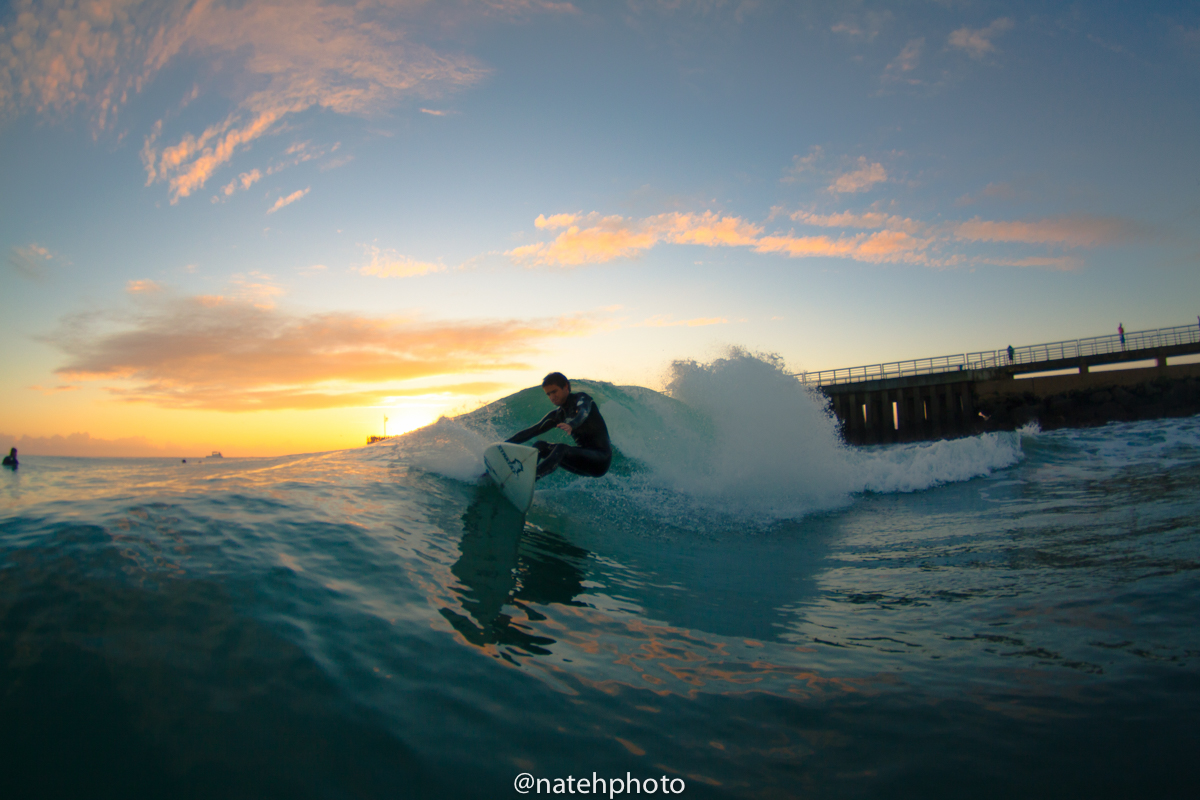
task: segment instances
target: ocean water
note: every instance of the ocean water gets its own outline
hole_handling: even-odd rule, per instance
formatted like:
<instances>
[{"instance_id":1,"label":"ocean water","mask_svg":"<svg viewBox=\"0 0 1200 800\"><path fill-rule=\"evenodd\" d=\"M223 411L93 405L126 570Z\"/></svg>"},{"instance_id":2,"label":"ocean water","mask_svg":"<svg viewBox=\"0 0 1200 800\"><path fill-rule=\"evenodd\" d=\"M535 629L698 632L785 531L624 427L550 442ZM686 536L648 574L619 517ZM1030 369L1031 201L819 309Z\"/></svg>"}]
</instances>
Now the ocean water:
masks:
<instances>
[{"instance_id":1,"label":"ocean water","mask_svg":"<svg viewBox=\"0 0 1200 800\"><path fill-rule=\"evenodd\" d=\"M770 363L740 355L709 364L678 364L667 394L579 381L598 400L619 451L612 473L595 481L558 473L543 481L527 519L479 479L482 448L550 410L537 388L463 416L362 449L285 457L214 460L23 458L19 471L0 473L0 782L3 797L138 798L480 798L578 795L782 798L1179 797L1194 793L1200 773L1200 417L1077 430L1025 431L914 445L847 449L823 405Z\"/></svg>"}]
</instances>

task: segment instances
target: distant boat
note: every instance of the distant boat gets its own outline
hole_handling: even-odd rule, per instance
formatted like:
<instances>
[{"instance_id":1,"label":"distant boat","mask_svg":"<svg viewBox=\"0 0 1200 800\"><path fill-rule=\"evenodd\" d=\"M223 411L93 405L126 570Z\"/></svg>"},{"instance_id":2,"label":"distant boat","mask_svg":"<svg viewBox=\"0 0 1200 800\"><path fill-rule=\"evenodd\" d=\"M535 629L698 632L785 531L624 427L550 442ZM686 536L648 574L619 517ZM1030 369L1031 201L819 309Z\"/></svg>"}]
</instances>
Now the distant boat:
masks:
<instances>
[{"instance_id":1,"label":"distant boat","mask_svg":"<svg viewBox=\"0 0 1200 800\"><path fill-rule=\"evenodd\" d=\"M211 456L210 454L209 458L223 458L221 452L217 451L212 451Z\"/></svg>"}]
</instances>

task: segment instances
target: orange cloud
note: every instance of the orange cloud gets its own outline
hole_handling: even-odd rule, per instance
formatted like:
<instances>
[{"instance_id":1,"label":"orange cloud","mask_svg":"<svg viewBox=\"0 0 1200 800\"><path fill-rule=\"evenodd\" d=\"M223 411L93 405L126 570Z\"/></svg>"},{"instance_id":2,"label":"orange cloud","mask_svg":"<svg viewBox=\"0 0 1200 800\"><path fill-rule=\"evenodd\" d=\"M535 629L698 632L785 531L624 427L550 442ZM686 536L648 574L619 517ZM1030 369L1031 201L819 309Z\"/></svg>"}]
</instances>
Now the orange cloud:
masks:
<instances>
[{"instance_id":1,"label":"orange cloud","mask_svg":"<svg viewBox=\"0 0 1200 800\"><path fill-rule=\"evenodd\" d=\"M135 60L128 59L138 40L138 33L131 19L138 4L127 0L115 0L80 3L53 3L18 0L13 5L15 20L5 29L0 29L0 114L14 113L23 108L31 108L40 114L62 114L81 102L92 109L97 127L102 129L112 122L117 106L124 101L130 90L139 88L144 76ZM171 12L153 8L142 15L145 19Z\"/></svg>"},{"instance_id":2,"label":"orange cloud","mask_svg":"<svg viewBox=\"0 0 1200 800\"><path fill-rule=\"evenodd\" d=\"M233 300L250 303L256 307L264 309L274 308L275 298L284 294L284 289L272 283L273 276L252 270L249 277L239 274L232 277L230 281L231 296ZM206 297L202 298L204 302L215 303L224 302L224 297Z\"/></svg>"},{"instance_id":3,"label":"orange cloud","mask_svg":"<svg viewBox=\"0 0 1200 800\"><path fill-rule=\"evenodd\" d=\"M816 164L822 160L824 153L823 149L820 145L815 145L810 148L808 155L802 157L798 155L793 156L793 161L792 165L781 180L784 182L794 182L805 173L816 169Z\"/></svg>"},{"instance_id":4,"label":"orange cloud","mask_svg":"<svg viewBox=\"0 0 1200 800\"><path fill-rule=\"evenodd\" d=\"M243 190L247 189L256 182L261 179L262 175L261 171L256 168L251 171L241 173L238 178L232 181L223 188L223 194L229 196L233 194L239 186Z\"/></svg>"},{"instance_id":5,"label":"orange cloud","mask_svg":"<svg viewBox=\"0 0 1200 800\"><path fill-rule=\"evenodd\" d=\"M271 214L292 203L300 199L309 193L311 186L303 190L298 190L285 197L278 198L274 204L266 213Z\"/></svg>"},{"instance_id":6,"label":"orange cloud","mask_svg":"<svg viewBox=\"0 0 1200 800\"><path fill-rule=\"evenodd\" d=\"M979 60L991 53L998 52L991 39L1013 28L1014 24L1010 18L998 18L986 27L981 29L972 29L965 26L952 32L948 41L949 45L965 51L970 57Z\"/></svg>"},{"instance_id":7,"label":"orange cloud","mask_svg":"<svg viewBox=\"0 0 1200 800\"><path fill-rule=\"evenodd\" d=\"M211 296L151 299L137 316L104 321L91 314L69 318L46 340L66 354L68 362L55 372L72 380L107 380L119 383L106 389L120 399L165 407L238 411L268 409L305 409L371 405L408 391L397 383L466 373L529 368L521 359L549 339L587 334L597 329L601 321L590 315L524 320L434 322L413 318L384 318L332 313L299 316L233 299ZM435 391L423 386L417 393Z\"/></svg>"},{"instance_id":8,"label":"orange cloud","mask_svg":"<svg viewBox=\"0 0 1200 800\"><path fill-rule=\"evenodd\" d=\"M883 83L906 83L913 86L922 82L911 75L918 67L925 40L921 38L909 40L898 56L886 66L882 78Z\"/></svg>"},{"instance_id":9,"label":"orange cloud","mask_svg":"<svg viewBox=\"0 0 1200 800\"><path fill-rule=\"evenodd\" d=\"M572 226L581 216L577 214L569 214L564 213L552 215L549 219L541 213L535 220L535 225L538 229L549 228L562 228Z\"/></svg>"},{"instance_id":10,"label":"orange cloud","mask_svg":"<svg viewBox=\"0 0 1200 800\"><path fill-rule=\"evenodd\" d=\"M1068 246L1092 247L1115 243L1140 235L1144 232L1140 226L1123 219L1080 216L1076 217L1060 217L1029 221L987 221L977 217L956 226L954 234L957 239L971 241L1016 242L1035 244L1054 244Z\"/></svg>"},{"instance_id":11,"label":"orange cloud","mask_svg":"<svg viewBox=\"0 0 1200 800\"><path fill-rule=\"evenodd\" d=\"M1068 270L1083 266L1079 259L1054 256L992 257L953 251L958 242L990 242L1097 247L1146 233L1143 226L1127 220L1089 217L1071 217L1019 222L986 221L977 217L965 222L929 223L902 216L872 211L819 214L800 210L789 215L793 221L817 227L843 229L841 235L800 236L780 233L765 235L763 225L709 211L700 213L673 212L639 219L589 214L538 215L534 225L541 229L566 229L552 241L521 246L505 253L515 262L527 266L574 266L636 256L661 243L752 248L755 252L783 254L795 258L827 257L852 259L866 263L905 263L936 267L951 267L966 263L975 263ZM859 158L866 174L853 180L873 180L875 166ZM784 211L774 208L768 221Z\"/></svg>"},{"instance_id":12,"label":"orange cloud","mask_svg":"<svg viewBox=\"0 0 1200 800\"><path fill-rule=\"evenodd\" d=\"M11 248L8 258L8 263L23 277L36 281L43 280L46 276L46 262L53 260L53 254L46 248L31 242L28 246L15 246Z\"/></svg>"},{"instance_id":13,"label":"orange cloud","mask_svg":"<svg viewBox=\"0 0 1200 800\"><path fill-rule=\"evenodd\" d=\"M398 14L426 5L418 0L360 0L354 4L327 0L211 0L166 4L126 0L91 0L77 4L15 0L15 22L0 31L0 117L30 108L40 114L62 114L81 104L91 109L97 132L113 127L118 109L174 60L186 56L211 59L236 92L234 113L197 136L188 133L159 153L155 146L163 131L163 119L150 130L142 155L150 182L168 179L173 202L196 191L238 151L277 128L283 117L317 106L342 114L372 114L393 106L399 99L435 97L445 91L475 83L489 71L467 56L441 52L423 43L407 40ZM560 5L539 3L493 4L500 11L562 11ZM445 16L452 14L433 5L423 13Z\"/></svg>"},{"instance_id":14,"label":"orange cloud","mask_svg":"<svg viewBox=\"0 0 1200 800\"><path fill-rule=\"evenodd\" d=\"M798 237L792 236L767 236L760 239L755 249L762 253L782 253L792 257L841 257L872 263L901 262L923 264L932 264L925 252L932 240L914 237L902 231L885 230L874 234L863 234L835 239L825 236Z\"/></svg>"},{"instance_id":15,"label":"orange cloud","mask_svg":"<svg viewBox=\"0 0 1200 800\"><path fill-rule=\"evenodd\" d=\"M576 266L588 263L602 263L616 259L633 257L663 241L679 244L695 244L707 246L739 246L753 244L763 229L737 217L723 217L713 211L700 214L673 212L639 220L631 220L618 216L557 214L548 218L540 214L534 225L540 228L568 228L552 242L527 245L510 250L506 254L516 262L528 266ZM583 229L576 222L590 223Z\"/></svg>"},{"instance_id":16,"label":"orange cloud","mask_svg":"<svg viewBox=\"0 0 1200 800\"><path fill-rule=\"evenodd\" d=\"M839 176L827 187L829 191L837 193L855 193L868 190L876 184L887 180L887 174L885 168L879 163L869 163L863 155L857 159L857 169Z\"/></svg>"},{"instance_id":17,"label":"orange cloud","mask_svg":"<svg viewBox=\"0 0 1200 800\"><path fill-rule=\"evenodd\" d=\"M418 261L391 249L383 250L376 246L364 246L364 250L370 257L370 261L359 269L361 274L384 278L397 277L413 277L446 270L445 265Z\"/></svg>"},{"instance_id":18,"label":"orange cloud","mask_svg":"<svg viewBox=\"0 0 1200 800\"><path fill-rule=\"evenodd\" d=\"M162 39L159 58L164 62L180 52L210 54L220 58L240 57L241 69L264 86L242 99L237 119L247 114L249 121L236 128L227 120L228 134L188 163L179 165L180 175L171 181L173 199L184 197L204 183L215 169L230 159L237 149L270 132L283 117L317 106L342 114L373 114L406 96L434 96L440 91L477 82L487 71L467 57L442 54L425 45L406 41L399 27L389 28L379 19L394 4L376 0L351 5L317 0L253 0L247 3L228 7L214 3L198 4L188 18ZM191 145L186 136L180 145Z\"/></svg>"},{"instance_id":19,"label":"orange cloud","mask_svg":"<svg viewBox=\"0 0 1200 800\"><path fill-rule=\"evenodd\" d=\"M152 280L129 280L126 285L126 291L131 294L141 294L162 291L161 285Z\"/></svg>"},{"instance_id":20,"label":"orange cloud","mask_svg":"<svg viewBox=\"0 0 1200 800\"><path fill-rule=\"evenodd\" d=\"M515 248L505 253L516 262L528 266L576 266L587 263L603 263L617 258L632 257L653 246L659 240L655 232L636 222L617 216L602 217L586 229L572 224L551 243L536 243ZM571 215L555 215L551 220L560 220ZM558 226L545 220L541 227Z\"/></svg>"},{"instance_id":21,"label":"orange cloud","mask_svg":"<svg viewBox=\"0 0 1200 800\"><path fill-rule=\"evenodd\" d=\"M712 211L701 214L687 214L675 213L659 215L648 220L652 227L663 232L662 236L668 241L679 244L696 244L708 246L742 246L754 244L757 238L762 232L762 228L739 218L727 216L721 217Z\"/></svg>"},{"instance_id":22,"label":"orange cloud","mask_svg":"<svg viewBox=\"0 0 1200 800\"><path fill-rule=\"evenodd\" d=\"M39 385L35 385L28 387L29 389L40 392L45 395L50 395L59 393L79 390L79 386L66 384L53 387L43 387Z\"/></svg>"},{"instance_id":23,"label":"orange cloud","mask_svg":"<svg viewBox=\"0 0 1200 800\"><path fill-rule=\"evenodd\" d=\"M927 227L924 223L907 218L875 212L867 212L859 214L849 212L821 215L800 211L789 215L795 221L821 227L830 227L871 229L888 228L913 233L924 231Z\"/></svg>"}]
</instances>

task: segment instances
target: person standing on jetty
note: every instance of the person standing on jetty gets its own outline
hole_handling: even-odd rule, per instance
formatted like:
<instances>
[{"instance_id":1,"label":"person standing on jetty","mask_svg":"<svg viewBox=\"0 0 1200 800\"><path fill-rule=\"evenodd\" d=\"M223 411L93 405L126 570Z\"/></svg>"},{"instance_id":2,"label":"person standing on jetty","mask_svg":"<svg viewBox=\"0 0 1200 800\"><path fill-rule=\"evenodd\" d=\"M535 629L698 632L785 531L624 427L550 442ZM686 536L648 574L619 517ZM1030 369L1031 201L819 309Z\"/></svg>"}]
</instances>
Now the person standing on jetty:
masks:
<instances>
[{"instance_id":1,"label":"person standing on jetty","mask_svg":"<svg viewBox=\"0 0 1200 800\"><path fill-rule=\"evenodd\" d=\"M1125 332L1123 327L1123 323L1119 323L1118 330L1119 337L1122 350L1124 351L1126 343L1125 336Z\"/></svg>"},{"instance_id":2,"label":"person standing on jetty","mask_svg":"<svg viewBox=\"0 0 1200 800\"><path fill-rule=\"evenodd\" d=\"M562 373L552 372L543 379L542 389L556 408L535 425L511 436L506 442L519 444L557 427L572 437L578 446L537 441L534 445L539 452L539 460L535 478L541 479L560 467L574 474L591 477L600 477L608 471L613 456L606 424L592 398L583 392L572 393L568 379Z\"/></svg>"},{"instance_id":3,"label":"person standing on jetty","mask_svg":"<svg viewBox=\"0 0 1200 800\"><path fill-rule=\"evenodd\" d=\"M17 457L17 448L12 447L8 456L3 457L2 466L11 468L15 470L19 465Z\"/></svg>"}]
</instances>

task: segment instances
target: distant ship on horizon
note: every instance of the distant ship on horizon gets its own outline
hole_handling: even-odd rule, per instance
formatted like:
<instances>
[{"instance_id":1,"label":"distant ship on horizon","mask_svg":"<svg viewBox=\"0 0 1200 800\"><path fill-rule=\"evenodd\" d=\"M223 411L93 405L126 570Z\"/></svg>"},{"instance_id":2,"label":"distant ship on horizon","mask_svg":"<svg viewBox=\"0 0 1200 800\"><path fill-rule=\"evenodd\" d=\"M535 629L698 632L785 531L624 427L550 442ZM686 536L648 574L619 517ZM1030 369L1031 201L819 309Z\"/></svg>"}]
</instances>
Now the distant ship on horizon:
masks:
<instances>
[{"instance_id":1,"label":"distant ship on horizon","mask_svg":"<svg viewBox=\"0 0 1200 800\"><path fill-rule=\"evenodd\" d=\"M223 457L220 451L216 451L214 450L208 458L223 458Z\"/></svg>"}]
</instances>

